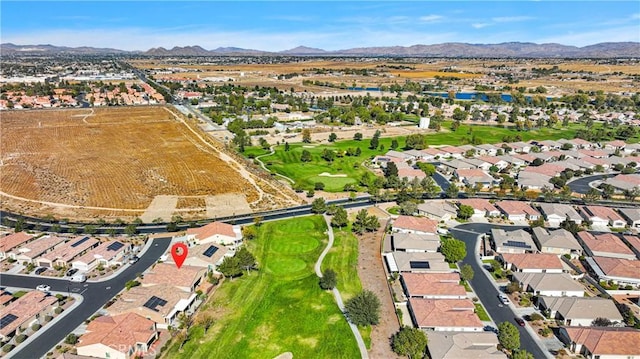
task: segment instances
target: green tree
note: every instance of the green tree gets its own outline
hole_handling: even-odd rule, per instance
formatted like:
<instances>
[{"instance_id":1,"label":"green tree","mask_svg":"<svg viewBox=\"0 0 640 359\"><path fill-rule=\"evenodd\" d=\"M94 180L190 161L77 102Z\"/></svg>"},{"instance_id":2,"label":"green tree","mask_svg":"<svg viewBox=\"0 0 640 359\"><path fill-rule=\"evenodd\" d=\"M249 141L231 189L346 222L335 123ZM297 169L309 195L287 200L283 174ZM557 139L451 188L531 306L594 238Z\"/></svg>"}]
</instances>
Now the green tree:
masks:
<instances>
[{"instance_id":1,"label":"green tree","mask_svg":"<svg viewBox=\"0 0 640 359\"><path fill-rule=\"evenodd\" d=\"M533 354L530 353L523 349L518 349L520 350L515 351L512 356L512 359L534 359L534 358Z\"/></svg>"},{"instance_id":2,"label":"green tree","mask_svg":"<svg viewBox=\"0 0 640 359\"><path fill-rule=\"evenodd\" d=\"M426 138L427 137L422 134L411 134L406 137L405 144L405 148L408 149L415 149L420 150L426 148L427 148L427 143Z\"/></svg>"},{"instance_id":3,"label":"green tree","mask_svg":"<svg viewBox=\"0 0 640 359\"><path fill-rule=\"evenodd\" d=\"M311 133L309 129L303 129L302 132L302 142L305 143L311 143Z\"/></svg>"},{"instance_id":4,"label":"green tree","mask_svg":"<svg viewBox=\"0 0 640 359\"><path fill-rule=\"evenodd\" d=\"M218 267L218 271L220 271L225 277L230 278L236 277L242 275L242 269L240 266L238 258L235 256L231 257L225 257L222 262Z\"/></svg>"},{"instance_id":5,"label":"green tree","mask_svg":"<svg viewBox=\"0 0 640 359\"><path fill-rule=\"evenodd\" d=\"M78 339L77 335L71 333L66 336L65 341L66 344L74 345L74 344L78 343Z\"/></svg>"},{"instance_id":6,"label":"green tree","mask_svg":"<svg viewBox=\"0 0 640 359\"><path fill-rule=\"evenodd\" d=\"M385 168L384 173L385 177L387 178L395 176L396 178L398 175L398 169L395 163L393 162L388 162Z\"/></svg>"},{"instance_id":7,"label":"green tree","mask_svg":"<svg viewBox=\"0 0 640 359\"><path fill-rule=\"evenodd\" d=\"M310 162L311 160L311 153L307 150L303 150L301 154L300 161L303 162Z\"/></svg>"},{"instance_id":8,"label":"green tree","mask_svg":"<svg viewBox=\"0 0 640 359\"><path fill-rule=\"evenodd\" d=\"M311 212L313 213L320 214L325 212L327 207L326 203L324 198L320 197L317 197L312 203Z\"/></svg>"},{"instance_id":9,"label":"green tree","mask_svg":"<svg viewBox=\"0 0 640 359\"><path fill-rule=\"evenodd\" d=\"M424 357L428 341L426 334L422 330L404 325L399 331L392 336L391 341L391 345L394 352L399 355L405 355L412 359L418 359Z\"/></svg>"},{"instance_id":10,"label":"green tree","mask_svg":"<svg viewBox=\"0 0 640 359\"><path fill-rule=\"evenodd\" d=\"M84 233L89 235L93 235L93 234L97 233L97 229L95 226L91 225L85 225L84 228Z\"/></svg>"},{"instance_id":11,"label":"green tree","mask_svg":"<svg viewBox=\"0 0 640 359\"><path fill-rule=\"evenodd\" d=\"M256 260L252 253L244 246L243 246L235 253L234 258L237 258L237 261L239 268L248 271L256 268Z\"/></svg>"},{"instance_id":12,"label":"green tree","mask_svg":"<svg viewBox=\"0 0 640 359\"><path fill-rule=\"evenodd\" d=\"M132 236L138 233L138 232L137 228L135 224L130 224L126 226L124 231L126 235Z\"/></svg>"},{"instance_id":13,"label":"green tree","mask_svg":"<svg viewBox=\"0 0 640 359\"><path fill-rule=\"evenodd\" d=\"M506 349L511 351L520 348L520 335L518 329L512 324L508 322L503 322L498 325L498 339L500 344Z\"/></svg>"},{"instance_id":14,"label":"green tree","mask_svg":"<svg viewBox=\"0 0 640 359\"><path fill-rule=\"evenodd\" d=\"M414 202L410 201L406 201L400 204L399 203L400 209L400 214L407 215L413 215L416 211L417 213L417 204Z\"/></svg>"},{"instance_id":15,"label":"green tree","mask_svg":"<svg viewBox=\"0 0 640 359\"><path fill-rule=\"evenodd\" d=\"M587 202L594 202L598 200L601 196L601 193L595 188L593 188L591 187L584 196L584 200Z\"/></svg>"},{"instance_id":16,"label":"green tree","mask_svg":"<svg viewBox=\"0 0 640 359\"><path fill-rule=\"evenodd\" d=\"M256 238L257 236L257 231L255 226L243 226L241 232L242 230L242 235L244 240L252 240Z\"/></svg>"},{"instance_id":17,"label":"green tree","mask_svg":"<svg viewBox=\"0 0 640 359\"><path fill-rule=\"evenodd\" d=\"M468 282L472 280L475 274L473 268L468 264L464 264L460 270L460 275L462 279Z\"/></svg>"},{"instance_id":18,"label":"green tree","mask_svg":"<svg viewBox=\"0 0 640 359\"><path fill-rule=\"evenodd\" d=\"M471 217L474 213L474 208L468 205L460 205L457 212L457 217L461 219L467 219Z\"/></svg>"},{"instance_id":19,"label":"green tree","mask_svg":"<svg viewBox=\"0 0 640 359\"><path fill-rule=\"evenodd\" d=\"M343 207L339 206L336 210L331 220L331 225L334 227L342 228L348 225L348 216L346 211Z\"/></svg>"},{"instance_id":20,"label":"green tree","mask_svg":"<svg viewBox=\"0 0 640 359\"><path fill-rule=\"evenodd\" d=\"M290 150L290 146L288 142L285 142L284 147L284 151L287 152Z\"/></svg>"},{"instance_id":21,"label":"green tree","mask_svg":"<svg viewBox=\"0 0 640 359\"><path fill-rule=\"evenodd\" d=\"M198 318L198 324L204 327L204 331L206 335L209 328L215 323L215 319L212 315L208 314L204 314Z\"/></svg>"},{"instance_id":22,"label":"green tree","mask_svg":"<svg viewBox=\"0 0 640 359\"><path fill-rule=\"evenodd\" d=\"M371 140L370 139L369 149L374 149L378 148L379 144L379 138L381 134L379 130L377 130L374 134Z\"/></svg>"},{"instance_id":23,"label":"green tree","mask_svg":"<svg viewBox=\"0 0 640 359\"><path fill-rule=\"evenodd\" d=\"M450 263L456 263L463 259L466 255L466 246L463 241L452 238L442 240L440 249L445 258L446 261Z\"/></svg>"},{"instance_id":24,"label":"green tree","mask_svg":"<svg viewBox=\"0 0 640 359\"><path fill-rule=\"evenodd\" d=\"M446 189L445 194L448 198L458 198L459 191L459 187L454 183L450 183L449 187Z\"/></svg>"},{"instance_id":25,"label":"green tree","mask_svg":"<svg viewBox=\"0 0 640 359\"><path fill-rule=\"evenodd\" d=\"M379 315L381 304L379 298L371 291L365 290L348 300L345 304L345 314L351 323L361 326L375 325L379 323Z\"/></svg>"},{"instance_id":26,"label":"green tree","mask_svg":"<svg viewBox=\"0 0 640 359\"><path fill-rule=\"evenodd\" d=\"M363 137L362 133L357 132L356 134L355 132L353 139L357 141L361 141Z\"/></svg>"},{"instance_id":27,"label":"green tree","mask_svg":"<svg viewBox=\"0 0 640 359\"><path fill-rule=\"evenodd\" d=\"M417 162L416 165L419 169L423 171L427 176L433 176L436 172L436 167L432 164L431 163Z\"/></svg>"},{"instance_id":28,"label":"green tree","mask_svg":"<svg viewBox=\"0 0 640 359\"><path fill-rule=\"evenodd\" d=\"M329 136L328 139L329 142L335 142L336 138L337 140L337 136L336 134L332 132Z\"/></svg>"},{"instance_id":29,"label":"green tree","mask_svg":"<svg viewBox=\"0 0 640 359\"><path fill-rule=\"evenodd\" d=\"M394 150L398 148L399 147L399 143L398 143L397 139L393 138L391 144L390 148Z\"/></svg>"},{"instance_id":30,"label":"green tree","mask_svg":"<svg viewBox=\"0 0 640 359\"><path fill-rule=\"evenodd\" d=\"M322 276L319 280L319 284L322 289L325 290L330 290L334 288L337 284L337 275L335 271L329 268L327 268L322 272Z\"/></svg>"}]
</instances>

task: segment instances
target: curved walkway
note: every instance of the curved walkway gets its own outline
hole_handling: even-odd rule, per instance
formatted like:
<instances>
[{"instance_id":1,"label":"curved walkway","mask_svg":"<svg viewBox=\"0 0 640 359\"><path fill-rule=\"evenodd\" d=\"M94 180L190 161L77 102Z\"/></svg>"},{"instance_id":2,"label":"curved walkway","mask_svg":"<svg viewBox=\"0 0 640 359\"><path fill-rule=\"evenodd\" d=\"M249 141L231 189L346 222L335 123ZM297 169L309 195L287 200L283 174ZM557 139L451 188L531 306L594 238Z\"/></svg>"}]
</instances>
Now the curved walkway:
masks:
<instances>
[{"instance_id":1,"label":"curved walkway","mask_svg":"<svg viewBox=\"0 0 640 359\"><path fill-rule=\"evenodd\" d=\"M327 214L323 215L328 228L327 232L329 239L328 243L326 247L320 255L315 265L315 271L318 277L323 277L321 267L323 260L329 251L332 247L334 240L334 236L330 221L330 217ZM355 337L361 354L361 358L368 359L368 354L366 346L360 333L356 325L348 321L347 321ZM345 309L341 295L337 288L333 288L332 291L337 303L340 310L344 313Z\"/></svg>"},{"instance_id":2,"label":"curved walkway","mask_svg":"<svg viewBox=\"0 0 640 359\"><path fill-rule=\"evenodd\" d=\"M265 165L260 158L273 155L275 152L273 145L269 147L270 151L269 153L260 155L255 157L262 169L263 169L268 172L285 179L293 184L295 184L294 180L288 177L272 171L265 166Z\"/></svg>"}]
</instances>

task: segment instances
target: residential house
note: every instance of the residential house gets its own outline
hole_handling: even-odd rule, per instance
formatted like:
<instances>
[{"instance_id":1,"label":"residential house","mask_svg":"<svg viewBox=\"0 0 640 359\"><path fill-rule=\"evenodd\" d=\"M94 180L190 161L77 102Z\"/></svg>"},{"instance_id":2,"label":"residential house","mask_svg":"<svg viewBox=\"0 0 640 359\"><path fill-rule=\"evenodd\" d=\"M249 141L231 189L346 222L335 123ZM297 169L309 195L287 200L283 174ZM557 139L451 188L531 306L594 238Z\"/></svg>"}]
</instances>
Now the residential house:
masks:
<instances>
[{"instance_id":1,"label":"residential house","mask_svg":"<svg viewBox=\"0 0 640 359\"><path fill-rule=\"evenodd\" d=\"M578 240L582 245L587 255L592 257L597 256L632 260L636 259L635 253L626 245L618 235L611 233L594 234L584 231L582 231L577 233Z\"/></svg>"},{"instance_id":2,"label":"residential house","mask_svg":"<svg viewBox=\"0 0 640 359\"><path fill-rule=\"evenodd\" d=\"M214 221L202 227L196 228L188 228L186 234L186 240L190 242L195 242L199 244L203 244L214 243L224 245L235 245L241 243L241 234L240 229L226 223Z\"/></svg>"},{"instance_id":3,"label":"residential house","mask_svg":"<svg viewBox=\"0 0 640 359\"><path fill-rule=\"evenodd\" d=\"M400 215L394 221L392 225L392 232L399 233L433 234L437 233L438 222L432 219L424 217L419 217Z\"/></svg>"},{"instance_id":4,"label":"residential house","mask_svg":"<svg viewBox=\"0 0 640 359\"><path fill-rule=\"evenodd\" d=\"M622 238L623 242L636 254L636 258L640 259L640 236L636 235L624 235L623 233Z\"/></svg>"},{"instance_id":5,"label":"residential house","mask_svg":"<svg viewBox=\"0 0 640 359\"><path fill-rule=\"evenodd\" d=\"M397 251L412 252L437 252L440 247L440 236L433 234L400 233L392 233L392 240L393 250Z\"/></svg>"},{"instance_id":6,"label":"residential house","mask_svg":"<svg viewBox=\"0 0 640 359\"><path fill-rule=\"evenodd\" d=\"M425 203L418 204L417 209L417 214L425 216L434 220L446 222L457 217L457 207L452 203L448 201L425 201Z\"/></svg>"},{"instance_id":7,"label":"residential house","mask_svg":"<svg viewBox=\"0 0 640 359\"><path fill-rule=\"evenodd\" d=\"M186 265L196 267L205 268L209 271L214 271L220 263L221 264L225 256L232 254L227 247L221 245L217 245L213 243L209 243L207 244L202 244L189 246L187 258L184 261L183 265ZM168 258L167 263L173 263L173 258Z\"/></svg>"},{"instance_id":8,"label":"residential house","mask_svg":"<svg viewBox=\"0 0 640 359\"><path fill-rule=\"evenodd\" d=\"M0 238L0 261L5 259L9 257L9 253L14 249L36 238L36 237L25 232L19 232L11 234L4 237Z\"/></svg>"},{"instance_id":9,"label":"residential house","mask_svg":"<svg viewBox=\"0 0 640 359\"><path fill-rule=\"evenodd\" d=\"M470 206L474 209L474 213L471 218L496 217L500 217L500 211L492 204L488 200L480 198L469 198L467 199L460 199L459 202L460 205L465 205Z\"/></svg>"},{"instance_id":10,"label":"residential house","mask_svg":"<svg viewBox=\"0 0 640 359\"><path fill-rule=\"evenodd\" d=\"M531 145L527 143L523 142L512 142L514 143L509 143L508 146L512 148L514 152L521 153L529 153L531 150Z\"/></svg>"},{"instance_id":11,"label":"residential house","mask_svg":"<svg viewBox=\"0 0 640 359\"><path fill-rule=\"evenodd\" d=\"M416 158L416 156L411 154L407 152L401 152L393 150L389 150L385 155L385 156L394 158L398 158L404 162L409 161L414 161Z\"/></svg>"},{"instance_id":12,"label":"residential house","mask_svg":"<svg viewBox=\"0 0 640 359\"><path fill-rule=\"evenodd\" d=\"M119 265L123 264L125 255L131 251L131 243L123 243L116 240L112 241L104 242L99 245L85 254L72 261L72 267L82 271L89 271L100 265L104 266Z\"/></svg>"},{"instance_id":13,"label":"residential house","mask_svg":"<svg viewBox=\"0 0 640 359\"><path fill-rule=\"evenodd\" d=\"M408 306L414 325L419 328L424 330L458 332L479 332L483 331L483 324L475 313L475 307L473 302L469 299L438 299L410 298L408 302Z\"/></svg>"},{"instance_id":14,"label":"residential house","mask_svg":"<svg viewBox=\"0 0 640 359\"><path fill-rule=\"evenodd\" d=\"M415 297L433 299L463 299L467 298L467 293L464 286L460 285L460 277L458 273L403 273L400 281L407 297Z\"/></svg>"},{"instance_id":15,"label":"residential house","mask_svg":"<svg viewBox=\"0 0 640 359\"><path fill-rule=\"evenodd\" d=\"M586 165L586 168L593 169L597 168L595 167L597 166L601 166L605 170L609 169L611 166L608 161L604 158L597 158L589 156L584 157L579 160L584 164Z\"/></svg>"},{"instance_id":16,"label":"residential house","mask_svg":"<svg viewBox=\"0 0 640 359\"><path fill-rule=\"evenodd\" d=\"M71 260L91 249L96 247L100 243L97 239L86 236L80 236L59 246L54 250L41 256L36 259L37 265L50 268L57 266L67 267L70 264Z\"/></svg>"},{"instance_id":17,"label":"residential house","mask_svg":"<svg viewBox=\"0 0 640 359\"><path fill-rule=\"evenodd\" d=\"M549 317L560 321L562 325L571 326L591 326L593 321L598 318L605 318L613 322L621 323L623 319L615 304L612 300L599 297L562 297L538 296L538 308L542 311L547 313Z\"/></svg>"},{"instance_id":18,"label":"residential house","mask_svg":"<svg viewBox=\"0 0 640 359\"><path fill-rule=\"evenodd\" d=\"M151 346L158 337L158 333L155 322L132 312L114 316L102 316L98 317L89 323L86 329L87 333L83 335L79 338L79 342L76 346L78 355L85 355L99 358L120 359L127 359L135 357L142 356L148 352Z\"/></svg>"},{"instance_id":19,"label":"residential house","mask_svg":"<svg viewBox=\"0 0 640 359\"><path fill-rule=\"evenodd\" d=\"M458 180L466 185L471 186L476 186L476 184L480 184L482 187L480 188L491 188L495 182L496 182L494 178L482 170L480 169L459 169L454 172L454 174L458 179Z\"/></svg>"},{"instance_id":20,"label":"residential house","mask_svg":"<svg viewBox=\"0 0 640 359\"><path fill-rule=\"evenodd\" d=\"M424 179L427 176L423 170L417 169L409 167L407 168L399 168L398 171L398 178L402 179L406 177L410 182L416 178L420 180Z\"/></svg>"},{"instance_id":21,"label":"residential house","mask_svg":"<svg viewBox=\"0 0 640 359\"><path fill-rule=\"evenodd\" d=\"M500 161L502 161L508 165L510 165L517 168L526 166L526 162L523 160L511 155L505 155L496 157L494 157ZM497 163L496 166L498 166Z\"/></svg>"},{"instance_id":22,"label":"residential house","mask_svg":"<svg viewBox=\"0 0 640 359\"><path fill-rule=\"evenodd\" d=\"M393 252L391 256L386 256L391 272L417 272L415 273L427 272L448 273L453 271L446 262L444 257L441 253L423 252Z\"/></svg>"},{"instance_id":23,"label":"residential house","mask_svg":"<svg viewBox=\"0 0 640 359\"><path fill-rule=\"evenodd\" d=\"M595 158L600 158L600 159L604 158L609 157L608 153L598 149L582 149L577 151L579 152L585 156L584 158L590 157Z\"/></svg>"},{"instance_id":24,"label":"residential house","mask_svg":"<svg viewBox=\"0 0 640 359\"><path fill-rule=\"evenodd\" d=\"M439 149L442 153L444 157L462 159L464 154L463 150L457 147L451 146L444 146L439 148Z\"/></svg>"},{"instance_id":25,"label":"residential house","mask_svg":"<svg viewBox=\"0 0 640 359\"><path fill-rule=\"evenodd\" d=\"M462 358L469 359L506 359L507 355L498 349L499 342L497 337L494 333L486 332L461 332L457 333L441 332L430 332L428 335L429 340L428 344L429 352L429 357L433 359L458 359Z\"/></svg>"},{"instance_id":26,"label":"residential house","mask_svg":"<svg viewBox=\"0 0 640 359\"><path fill-rule=\"evenodd\" d=\"M475 168L479 169L485 172L489 172L490 168L492 167L492 163L476 158L466 158L460 162L464 162L469 163L475 166Z\"/></svg>"},{"instance_id":27,"label":"residential house","mask_svg":"<svg viewBox=\"0 0 640 359\"><path fill-rule=\"evenodd\" d=\"M482 156L477 159L486 162L490 164L490 167L486 169L485 170L489 171L491 166L494 166L498 168L498 170L502 170L509 166L510 162L509 162L505 160L501 157L491 156ZM522 164L524 164L523 161Z\"/></svg>"},{"instance_id":28,"label":"residential house","mask_svg":"<svg viewBox=\"0 0 640 359\"><path fill-rule=\"evenodd\" d=\"M33 324L38 323L44 324L44 317L49 314L53 315L54 308L57 307L58 300L55 296L51 296L46 293L39 291L30 291L1 309L0 320L2 324L0 327L0 340L4 342L15 335L17 330L25 330Z\"/></svg>"},{"instance_id":29,"label":"residential house","mask_svg":"<svg viewBox=\"0 0 640 359\"><path fill-rule=\"evenodd\" d=\"M555 203L537 203L537 207L538 207L548 223L549 227L559 227L561 223L568 220L574 222L579 225L582 223L582 218L578 212L570 205Z\"/></svg>"},{"instance_id":30,"label":"residential house","mask_svg":"<svg viewBox=\"0 0 640 359\"><path fill-rule=\"evenodd\" d=\"M145 272L141 281L141 285L144 286L171 285L185 292L191 293L195 292L204 279L207 270L204 268L186 265L182 265L179 270L176 270L175 264L166 262L157 264L146 272Z\"/></svg>"},{"instance_id":31,"label":"residential house","mask_svg":"<svg viewBox=\"0 0 640 359\"><path fill-rule=\"evenodd\" d=\"M482 156L495 156L497 155L498 147L495 146L491 144L481 144L474 147L477 149L477 153Z\"/></svg>"},{"instance_id":32,"label":"residential house","mask_svg":"<svg viewBox=\"0 0 640 359\"><path fill-rule=\"evenodd\" d=\"M415 150L411 149L413 150L409 150L402 152L406 155L413 157L413 159L411 160L418 161L429 161L433 159L433 156L429 155L429 154L424 152L421 150Z\"/></svg>"},{"instance_id":33,"label":"residential house","mask_svg":"<svg viewBox=\"0 0 640 359\"><path fill-rule=\"evenodd\" d=\"M568 140L568 141L574 145L574 148L579 149L590 149L594 147L594 145L590 142L580 138L575 138Z\"/></svg>"},{"instance_id":34,"label":"residential house","mask_svg":"<svg viewBox=\"0 0 640 359\"><path fill-rule=\"evenodd\" d=\"M640 331L632 328L604 327L560 327L558 336L571 353L578 354L587 359L636 359L640 358Z\"/></svg>"},{"instance_id":35,"label":"residential house","mask_svg":"<svg viewBox=\"0 0 640 359\"><path fill-rule=\"evenodd\" d=\"M621 191L629 190L640 189L640 174L620 174L608 179L607 178L606 183L612 186Z\"/></svg>"},{"instance_id":36,"label":"residential house","mask_svg":"<svg viewBox=\"0 0 640 359\"><path fill-rule=\"evenodd\" d=\"M528 203L520 201L499 201L494 204L499 209L506 215L509 220L514 221L524 221L528 220L533 221L538 220L540 213L529 205Z\"/></svg>"},{"instance_id":37,"label":"residential house","mask_svg":"<svg viewBox=\"0 0 640 359\"><path fill-rule=\"evenodd\" d=\"M603 148L609 150L622 150L625 148L626 144L624 141L619 140L615 140L613 141L605 142Z\"/></svg>"},{"instance_id":38,"label":"residential house","mask_svg":"<svg viewBox=\"0 0 640 359\"><path fill-rule=\"evenodd\" d=\"M525 188L531 190L540 190L546 187L550 187L550 181L553 176L549 176L531 171L526 170L530 167L528 167L517 174L517 183L521 188Z\"/></svg>"},{"instance_id":39,"label":"residential house","mask_svg":"<svg viewBox=\"0 0 640 359\"><path fill-rule=\"evenodd\" d=\"M629 227L636 228L640 228L640 208L618 208L618 210L624 219L626 219L629 226Z\"/></svg>"},{"instance_id":40,"label":"residential house","mask_svg":"<svg viewBox=\"0 0 640 359\"><path fill-rule=\"evenodd\" d=\"M550 230L542 227L535 227L532 229L533 235L533 239L537 246L540 252L561 255L568 254L575 258L580 256L584 252L581 246L575 238L572 233L562 228L554 230Z\"/></svg>"},{"instance_id":41,"label":"residential house","mask_svg":"<svg viewBox=\"0 0 640 359\"><path fill-rule=\"evenodd\" d=\"M469 162L456 159L448 161L444 161L440 163L439 168L446 174L452 174L459 170L470 169L477 169L477 165L473 164Z\"/></svg>"},{"instance_id":42,"label":"residential house","mask_svg":"<svg viewBox=\"0 0 640 359\"><path fill-rule=\"evenodd\" d=\"M513 272L534 273L562 273L565 269L558 255L545 253L504 253L499 256L505 268Z\"/></svg>"},{"instance_id":43,"label":"residential house","mask_svg":"<svg viewBox=\"0 0 640 359\"><path fill-rule=\"evenodd\" d=\"M601 206L592 206L584 206L581 208L581 212L584 219L590 221L594 227L605 227L608 225L614 228L624 228L627 222L616 212L612 208Z\"/></svg>"},{"instance_id":44,"label":"residential house","mask_svg":"<svg viewBox=\"0 0 640 359\"><path fill-rule=\"evenodd\" d=\"M585 259L599 281L611 281L623 286L630 285L640 288L640 260L632 260L607 257L590 257Z\"/></svg>"},{"instance_id":45,"label":"residential house","mask_svg":"<svg viewBox=\"0 0 640 359\"><path fill-rule=\"evenodd\" d=\"M548 296L553 297L555 296L580 297L584 296L585 288L567 273L544 273L522 272L514 272L513 279L522 287L524 291L532 293L536 296Z\"/></svg>"},{"instance_id":46,"label":"residential house","mask_svg":"<svg viewBox=\"0 0 640 359\"><path fill-rule=\"evenodd\" d=\"M512 154L513 157L521 161L526 165L528 165L532 163L532 162L537 158L529 154L525 154L517 153L516 154Z\"/></svg>"},{"instance_id":47,"label":"residential house","mask_svg":"<svg viewBox=\"0 0 640 359\"><path fill-rule=\"evenodd\" d=\"M492 228L491 231L491 236L496 253L532 253L538 250L530 234L522 229L507 232L502 229Z\"/></svg>"},{"instance_id":48,"label":"residential house","mask_svg":"<svg viewBox=\"0 0 640 359\"><path fill-rule=\"evenodd\" d=\"M167 284L161 284L150 286L137 286L123 292L117 300L108 309L109 314L113 316L129 313L135 313L156 323L158 328L162 329L166 329L170 326L177 326L177 319L180 313L194 310L197 294L177 290L173 285Z\"/></svg>"},{"instance_id":49,"label":"residential house","mask_svg":"<svg viewBox=\"0 0 640 359\"><path fill-rule=\"evenodd\" d=\"M40 256L55 249L59 245L64 242L64 238L53 236L44 236L21 246L9 254L11 258L15 259L21 263L25 262L30 263L36 263L35 259Z\"/></svg>"}]
</instances>

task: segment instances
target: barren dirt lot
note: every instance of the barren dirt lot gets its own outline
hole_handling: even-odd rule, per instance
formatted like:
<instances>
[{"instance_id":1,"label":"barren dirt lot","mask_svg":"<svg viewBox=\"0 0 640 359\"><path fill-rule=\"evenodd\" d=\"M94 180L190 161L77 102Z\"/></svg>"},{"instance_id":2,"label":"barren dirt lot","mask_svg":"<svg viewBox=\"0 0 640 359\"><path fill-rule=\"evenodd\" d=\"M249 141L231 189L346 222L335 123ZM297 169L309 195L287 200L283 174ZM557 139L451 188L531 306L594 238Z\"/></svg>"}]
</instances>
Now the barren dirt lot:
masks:
<instances>
[{"instance_id":1,"label":"barren dirt lot","mask_svg":"<svg viewBox=\"0 0 640 359\"><path fill-rule=\"evenodd\" d=\"M254 204L263 199L265 193L250 176L201 137L177 117L176 112L162 106L150 107L137 107L72 110L14 111L3 113L0 122L0 189L10 201L3 201L3 207L16 211L31 213L38 210L41 201L96 210L101 208L145 211L156 195L187 196L213 196L222 194L235 193L245 198L248 203ZM186 203L181 199L181 208Z\"/></svg>"}]
</instances>

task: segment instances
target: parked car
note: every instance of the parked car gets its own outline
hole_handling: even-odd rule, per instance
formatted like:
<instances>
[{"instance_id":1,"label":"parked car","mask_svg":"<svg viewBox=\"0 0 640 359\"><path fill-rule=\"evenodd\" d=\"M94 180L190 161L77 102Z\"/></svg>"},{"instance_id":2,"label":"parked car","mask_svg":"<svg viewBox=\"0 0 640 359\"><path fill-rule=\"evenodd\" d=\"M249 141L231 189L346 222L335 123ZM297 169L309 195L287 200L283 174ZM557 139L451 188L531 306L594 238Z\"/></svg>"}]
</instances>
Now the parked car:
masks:
<instances>
[{"instance_id":1,"label":"parked car","mask_svg":"<svg viewBox=\"0 0 640 359\"><path fill-rule=\"evenodd\" d=\"M507 296L504 294L500 293L498 296L499 300L500 298L501 303L506 305L509 304L509 300Z\"/></svg>"},{"instance_id":2,"label":"parked car","mask_svg":"<svg viewBox=\"0 0 640 359\"><path fill-rule=\"evenodd\" d=\"M43 267L39 267L35 269L34 274L39 275L46 271L49 268Z\"/></svg>"},{"instance_id":3,"label":"parked car","mask_svg":"<svg viewBox=\"0 0 640 359\"><path fill-rule=\"evenodd\" d=\"M86 277L84 274L80 273L73 275L70 280L72 282L82 282L86 281Z\"/></svg>"},{"instance_id":4,"label":"parked car","mask_svg":"<svg viewBox=\"0 0 640 359\"><path fill-rule=\"evenodd\" d=\"M135 264L139 259L139 257L137 256L133 256L129 261L130 264Z\"/></svg>"},{"instance_id":5,"label":"parked car","mask_svg":"<svg viewBox=\"0 0 640 359\"><path fill-rule=\"evenodd\" d=\"M66 273L66 277L67 276L71 277L72 276L77 272L78 272L78 269L75 268L71 268L73 269L69 269Z\"/></svg>"},{"instance_id":6,"label":"parked car","mask_svg":"<svg viewBox=\"0 0 640 359\"><path fill-rule=\"evenodd\" d=\"M515 320L518 325L523 327L525 326L525 322L522 318L518 317L516 317Z\"/></svg>"},{"instance_id":7,"label":"parked car","mask_svg":"<svg viewBox=\"0 0 640 359\"><path fill-rule=\"evenodd\" d=\"M46 292L50 291L51 287L49 285L41 284L36 287L36 290L44 292Z\"/></svg>"}]
</instances>

